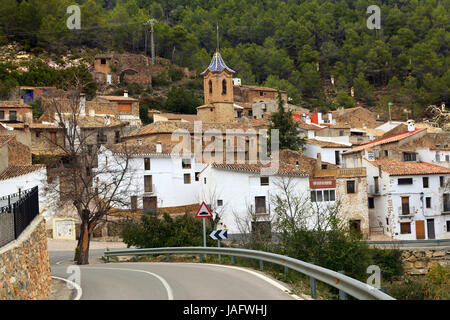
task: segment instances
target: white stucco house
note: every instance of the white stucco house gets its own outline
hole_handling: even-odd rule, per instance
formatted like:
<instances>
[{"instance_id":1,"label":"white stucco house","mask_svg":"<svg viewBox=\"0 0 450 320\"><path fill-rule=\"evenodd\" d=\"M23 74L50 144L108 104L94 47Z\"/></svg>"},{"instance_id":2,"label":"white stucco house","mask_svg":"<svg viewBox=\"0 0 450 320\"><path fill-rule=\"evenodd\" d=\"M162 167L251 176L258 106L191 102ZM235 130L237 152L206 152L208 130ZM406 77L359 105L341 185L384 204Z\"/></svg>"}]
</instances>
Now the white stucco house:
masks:
<instances>
[{"instance_id":1,"label":"white stucco house","mask_svg":"<svg viewBox=\"0 0 450 320\"><path fill-rule=\"evenodd\" d=\"M50 221L56 212L55 202L50 200L47 191L46 193L47 181L47 171L44 165L18 165L14 166L10 166L0 174L0 198L13 194L18 194L26 190L33 188L37 186L39 191L39 210L46 220L46 221ZM7 204L6 199L1 205Z\"/></svg>"},{"instance_id":2,"label":"white stucco house","mask_svg":"<svg viewBox=\"0 0 450 320\"><path fill-rule=\"evenodd\" d=\"M282 194L282 190L280 186L282 179L290 179L290 184L294 193L309 196L309 183L308 174L300 168L289 168L283 165L277 174L268 176L261 175L261 165L239 164L216 164L214 163L207 166L200 174L201 187L200 194L205 202L215 207L216 211L220 211L223 206L220 223L227 229L229 234L239 234L251 232L258 223L262 224L270 222L274 213L271 204L271 200L277 193ZM252 215L256 216L256 221L252 222Z\"/></svg>"},{"instance_id":3,"label":"white stucco house","mask_svg":"<svg viewBox=\"0 0 450 320\"><path fill-rule=\"evenodd\" d=\"M403 240L426 239L450 239L450 191L448 182L450 178L450 169L433 164L422 162L408 162L385 159L369 161L365 158L363 162L367 170L367 178L369 186L369 214L372 225L376 225L383 229L383 233L394 239Z\"/></svg>"},{"instance_id":4,"label":"white stucco house","mask_svg":"<svg viewBox=\"0 0 450 320\"><path fill-rule=\"evenodd\" d=\"M323 161L334 164L340 166L342 165L342 153L348 150L352 147L350 143L339 143L330 141L326 141L315 139L308 139L303 152L307 156L317 159L317 154L320 153Z\"/></svg>"},{"instance_id":5,"label":"white stucco house","mask_svg":"<svg viewBox=\"0 0 450 320\"><path fill-rule=\"evenodd\" d=\"M138 140L129 150L129 156L127 174L124 182L119 185L119 194L123 194L127 197L119 207L121 209L151 209L184 206L199 203L198 197L200 184L199 173L205 165L195 161L194 154L187 153L177 157L170 156L173 145L159 143L143 143ZM123 142L112 146L101 146L98 157L98 170L105 173L99 174L100 185L112 177L107 172L121 171L127 161L120 155Z\"/></svg>"}]
</instances>

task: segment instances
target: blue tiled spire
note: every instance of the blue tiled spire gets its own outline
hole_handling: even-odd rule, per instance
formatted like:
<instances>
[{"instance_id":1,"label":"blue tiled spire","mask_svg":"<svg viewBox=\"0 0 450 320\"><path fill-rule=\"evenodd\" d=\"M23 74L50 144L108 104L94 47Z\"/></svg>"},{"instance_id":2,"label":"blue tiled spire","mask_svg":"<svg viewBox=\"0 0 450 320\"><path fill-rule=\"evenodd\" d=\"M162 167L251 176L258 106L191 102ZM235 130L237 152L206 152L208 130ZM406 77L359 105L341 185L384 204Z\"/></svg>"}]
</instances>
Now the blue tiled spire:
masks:
<instances>
[{"instance_id":1,"label":"blue tiled spire","mask_svg":"<svg viewBox=\"0 0 450 320\"><path fill-rule=\"evenodd\" d=\"M232 73L235 73L235 71L228 67L227 67L218 51L216 51L213 56L212 60L208 68L204 70L201 74L203 75L204 74L209 70L213 72L220 72L224 70L225 69Z\"/></svg>"}]
</instances>

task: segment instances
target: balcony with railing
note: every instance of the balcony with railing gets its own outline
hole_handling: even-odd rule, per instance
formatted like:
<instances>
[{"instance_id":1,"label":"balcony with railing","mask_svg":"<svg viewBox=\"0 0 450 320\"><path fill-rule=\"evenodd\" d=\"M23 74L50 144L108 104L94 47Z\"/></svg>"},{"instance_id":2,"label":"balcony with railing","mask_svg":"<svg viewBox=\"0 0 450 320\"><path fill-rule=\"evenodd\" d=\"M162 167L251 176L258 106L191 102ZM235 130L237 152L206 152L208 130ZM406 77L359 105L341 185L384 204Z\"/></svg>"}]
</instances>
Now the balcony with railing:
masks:
<instances>
[{"instance_id":1,"label":"balcony with railing","mask_svg":"<svg viewBox=\"0 0 450 320\"><path fill-rule=\"evenodd\" d=\"M369 185L368 192L371 195L380 195L380 191L378 187L376 185L372 184L373 185Z\"/></svg>"},{"instance_id":2,"label":"balcony with railing","mask_svg":"<svg viewBox=\"0 0 450 320\"><path fill-rule=\"evenodd\" d=\"M417 213L417 209L415 207L411 207L406 205L403 205L398 207L398 216L401 218L409 218L413 216Z\"/></svg>"}]
</instances>

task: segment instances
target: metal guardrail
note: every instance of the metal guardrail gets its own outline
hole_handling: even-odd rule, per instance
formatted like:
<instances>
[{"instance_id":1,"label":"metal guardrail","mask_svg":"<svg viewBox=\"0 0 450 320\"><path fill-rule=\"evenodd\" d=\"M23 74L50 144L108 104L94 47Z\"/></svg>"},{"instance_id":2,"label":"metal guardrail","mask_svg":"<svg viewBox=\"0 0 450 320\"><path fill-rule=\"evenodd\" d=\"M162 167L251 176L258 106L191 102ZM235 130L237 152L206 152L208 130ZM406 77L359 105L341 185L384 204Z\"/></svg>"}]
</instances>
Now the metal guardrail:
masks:
<instances>
[{"instance_id":1,"label":"metal guardrail","mask_svg":"<svg viewBox=\"0 0 450 320\"><path fill-rule=\"evenodd\" d=\"M263 269L263 263L264 261L280 265L297 271L310 277L311 281L311 288L313 291L313 281L315 290L315 280L321 281L340 290L340 297L345 296L343 292L361 300L395 300L394 298L381 291L376 288L340 273L309 263L286 256L267 252L236 248L193 247L167 247L165 248L152 248L105 251L104 254L109 263L109 257L116 256L135 256L155 254L166 254L168 262L170 259L170 254L207 254L230 255L233 265L235 256L260 260L260 269Z\"/></svg>"},{"instance_id":2,"label":"metal guardrail","mask_svg":"<svg viewBox=\"0 0 450 320\"><path fill-rule=\"evenodd\" d=\"M395 245L399 246L406 245L412 246L417 245L424 244L428 246L450 246L450 239L435 239L433 240L405 240L383 241L365 241L369 244L378 245Z\"/></svg>"}]
</instances>

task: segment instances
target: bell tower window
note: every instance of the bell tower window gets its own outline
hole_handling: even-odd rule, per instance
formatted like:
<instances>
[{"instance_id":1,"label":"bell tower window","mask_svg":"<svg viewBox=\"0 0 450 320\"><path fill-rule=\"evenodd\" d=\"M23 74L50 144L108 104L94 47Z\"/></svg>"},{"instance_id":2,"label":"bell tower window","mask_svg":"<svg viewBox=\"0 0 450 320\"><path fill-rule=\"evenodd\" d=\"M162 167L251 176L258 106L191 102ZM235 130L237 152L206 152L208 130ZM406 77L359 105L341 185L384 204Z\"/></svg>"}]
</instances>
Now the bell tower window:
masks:
<instances>
[{"instance_id":1,"label":"bell tower window","mask_svg":"<svg viewBox=\"0 0 450 320\"><path fill-rule=\"evenodd\" d=\"M227 86L225 78L222 82L222 95L225 95L227 92Z\"/></svg>"},{"instance_id":2,"label":"bell tower window","mask_svg":"<svg viewBox=\"0 0 450 320\"><path fill-rule=\"evenodd\" d=\"M210 79L208 83L209 87L209 92L211 95L213 90L212 89L212 82Z\"/></svg>"}]
</instances>

